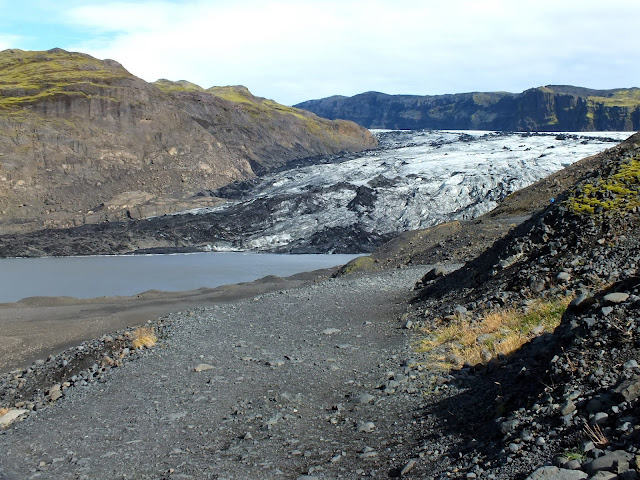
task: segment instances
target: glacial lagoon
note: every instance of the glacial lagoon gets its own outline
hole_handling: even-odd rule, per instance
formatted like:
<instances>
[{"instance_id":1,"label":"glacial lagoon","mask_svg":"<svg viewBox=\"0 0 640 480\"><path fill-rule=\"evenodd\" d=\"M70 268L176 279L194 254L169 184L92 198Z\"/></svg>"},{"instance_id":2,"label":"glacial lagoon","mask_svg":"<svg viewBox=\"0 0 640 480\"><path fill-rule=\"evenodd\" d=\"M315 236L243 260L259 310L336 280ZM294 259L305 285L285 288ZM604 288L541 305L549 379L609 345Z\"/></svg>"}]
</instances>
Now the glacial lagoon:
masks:
<instances>
[{"instance_id":1,"label":"glacial lagoon","mask_svg":"<svg viewBox=\"0 0 640 480\"><path fill-rule=\"evenodd\" d=\"M17 301L30 296L69 296L79 298L86 298L121 295L130 296L149 290L180 291L253 281L268 275L287 276L302 272L332 267L344 264L359 255L312 255L261 254L242 252L209 252L191 254L68 257L18 258L0 259L0 303Z\"/></svg>"}]
</instances>

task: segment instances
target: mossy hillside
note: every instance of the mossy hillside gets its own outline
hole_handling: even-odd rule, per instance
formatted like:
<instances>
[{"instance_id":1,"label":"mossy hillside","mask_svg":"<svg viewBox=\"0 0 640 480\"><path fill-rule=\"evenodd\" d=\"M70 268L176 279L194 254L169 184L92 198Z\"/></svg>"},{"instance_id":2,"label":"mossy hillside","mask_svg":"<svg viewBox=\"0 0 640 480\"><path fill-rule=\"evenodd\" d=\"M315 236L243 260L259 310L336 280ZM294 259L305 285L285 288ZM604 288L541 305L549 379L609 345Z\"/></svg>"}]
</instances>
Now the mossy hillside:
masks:
<instances>
[{"instance_id":1,"label":"mossy hillside","mask_svg":"<svg viewBox=\"0 0 640 480\"><path fill-rule=\"evenodd\" d=\"M310 114L300 109L283 105L271 100L255 97L246 87L238 86L227 86L223 87L213 87L207 90L210 94L234 103L241 104L251 115L265 115L271 118L275 113L284 114L288 114L305 121L310 120Z\"/></svg>"},{"instance_id":2,"label":"mossy hillside","mask_svg":"<svg viewBox=\"0 0 640 480\"><path fill-rule=\"evenodd\" d=\"M59 49L45 51L3 50L0 54L0 109L13 109L29 104L40 102L57 96L68 95L87 97L108 87L118 80L125 78L135 78L117 62L99 60L85 54L69 52ZM110 98L106 91L97 95Z\"/></svg>"},{"instance_id":3,"label":"mossy hillside","mask_svg":"<svg viewBox=\"0 0 640 480\"><path fill-rule=\"evenodd\" d=\"M577 187L565 202L569 209L577 214L592 214L599 212L624 213L640 206L640 155L622 161L610 176L599 178L594 181L586 181Z\"/></svg>"},{"instance_id":4,"label":"mossy hillside","mask_svg":"<svg viewBox=\"0 0 640 480\"><path fill-rule=\"evenodd\" d=\"M362 272L371 271L376 269L376 261L370 256L362 256L354 259L350 261L339 269L336 276L348 275L353 274L357 272Z\"/></svg>"},{"instance_id":5,"label":"mossy hillside","mask_svg":"<svg viewBox=\"0 0 640 480\"><path fill-rule=\"evenodd\" d=\"M160 89L163 93L170 94L188 92L206 92L206 90L198 85L188 81L184 80L176 81L172 81L165 79L160 79L153 83L153 85Z\"/></svg>"},{"instance_id":6,"label":"mossy hillside","mask_svg":"<svg viewBox=\"0 0 640 480\"><path fill-rule=\"evenodd\" d=\"M601 104L607 107L625 107L629 108L640 107L640 89L636 88L626 89L617 90L610 96L590 96L586 98L589 106L594 107L598 104Z\"/></svg>"},{"instance_id":7,"label":"mossy hillside","mask_svg":"<svg viewBox=\"0 0 640 480\"><path fill-rule=\"evenodd\" d=\"M481 106L490 106L500 101L504 96L509 95L509 93L505 92L477 92L472 94L472 99L474 104Z\"/></svg>"},{"instance_id":8,"label":"mossy hillside","mask_svg":"<svg viewBox=\"0 0 640 480\"><path fill-rule=\"evenodd\" d=\"M241 109L245 111L256 121L263 119L271 120L283 116L290 116L301 122L304 130L313 135L326 137L326 143L340 142L339 134L347 127L348 122L340 121L331 121L323 119L307 111L293 107L283 105L271 100L254 96L245 86L225 86L223 87L212 87L206 90L213 95L235 104Z\"/></svg>"}]
</instances>

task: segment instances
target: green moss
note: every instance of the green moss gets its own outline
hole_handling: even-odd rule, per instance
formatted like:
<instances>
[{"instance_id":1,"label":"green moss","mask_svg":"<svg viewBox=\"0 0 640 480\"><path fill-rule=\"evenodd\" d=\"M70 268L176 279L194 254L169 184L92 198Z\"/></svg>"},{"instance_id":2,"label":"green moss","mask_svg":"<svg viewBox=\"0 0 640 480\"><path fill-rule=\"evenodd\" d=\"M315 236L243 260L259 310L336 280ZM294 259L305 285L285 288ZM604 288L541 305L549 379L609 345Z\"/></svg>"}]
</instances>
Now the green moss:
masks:
<instances>
[{"instance_id":1,"label":"green moss","mask_svg":"<svg viewBox=\"0 0 640 480\"><path fill-rule=\"evenodd\" d=\"M173 93L188 92L206 92L206 90L198 85L184 80L176 81L172 81L165 79L160 79L152 83L165 93L169 94Z\"/></svg>"},{"instance_id":2,"label":"green moss","mask_svg":"<svg viewBox=\"0 0 640 480\"><path fill-rule=\"evenodd\" d=\"M554 114L551 115L546 117L545 120L547 125L555 125L559 123L557 116Z\"/></svg>"},{"instance_id":3,"label":"green moss","mask_svg":"<svg viewBox=\"0 0 640 480\"><path fill-rule=\"evenodd\" d=\"M577 214L594 214L598 209L606 212L623 213L636 207L640 207L640 156L625 160L610 177L600 179L595 182L581 184L566 201L568 208Z\"/></svg>"},{"instance_id":4,"label":"green moss","mask_svg":"<svg viewBox=\"0 0 640 480\"><path fill-rule=\"evenodd\" d=\"M530 335L537 327L542 327L547 331L552 331L559 325L562 318L567 309L568 301L566 298L556 298L545 302L541 302L535 305L520 317L519 323L514 324L514 328L522 335Z\"/></svg>"},{"instance_id":5,"label":"green moss","mask_svg":"<svg viewBox=\"0 0 640 480\"><path fill-rule=\"evenodd\" d=\"M301 127L306 131L318 137L323 138L327 145L334 145L340 142L340 128L344 126L344 122L336 121L332 122L318 117L304 110L280 104L274 101L253 96L247 88L242 86L228 86L224 87L213 87L206 90L213 95L235 104L237 108L245 112L257 121L261 119L272 119L277 117L290 116L302 122Z\"/></svg>"},{"instance_id":6,"label":"green moss","mask_svg":"<svg viewBox=\"0 0 640 480\"><path fill-rule=\"evenodd\" d=\"M239 103L256 104L257 97L253 96L246 87L240 86L226 86L222 87L212 87L206 90L215 96L219 97L234 103Z\"/></svg>"},{"instance_id":7,"label":"green moss","mask_svg":"<svg viewBox=\"0 0 640 480\"><path fill-rule=\"evenodd\" d=\"M238 86L228 86L224 87L213 87L207 90L207 92L231 102L239 104L244 108L248 109L249 112L257 115L260 114L268 116L272 116L275 114L288 114L305 121L311 120L310 114L300 109L283 105L274 101L253 96L246 87Z\"/></svg>"},{"instance_id":8,"label":"green moss","mask_svg":"<svg viewBox=\"0 0 640 480\"><path fill-rule=\"evenodd\" d=\"M83 89L93 92L111 85L116 80L133 77L123 67L115 62L105 62L84 54L68 52L58 49L47 51L35 51L7 50L0 52L0 109L11 109L63 95L86 97L92 95L83 91Z\"/></svg>"},{"instance_id":9,"label":"green moss","mask_svg":"<svg viewBox=\"0 0 640 480\"><path fill-rule=\"evenodd\" d=\"M587 100L590 105L601 104L608 107L634 107L640 105L640 89L624 89L614 92L611 97L593 96L587 97Z\"/></svg>"},{"instance_id":10,"label":"green moss","mask_svg":"<svg viewBox=\"0 0 640 480\"><path fill-rule=\"evenodd\" d=\"M375 261L372 257L368 256L363 256L355 258L346 264L339 270L338 275L347 275L352 274L356 272L366 271L370 271L374 269L375 265Z\"/></svg>"}]
</instances>

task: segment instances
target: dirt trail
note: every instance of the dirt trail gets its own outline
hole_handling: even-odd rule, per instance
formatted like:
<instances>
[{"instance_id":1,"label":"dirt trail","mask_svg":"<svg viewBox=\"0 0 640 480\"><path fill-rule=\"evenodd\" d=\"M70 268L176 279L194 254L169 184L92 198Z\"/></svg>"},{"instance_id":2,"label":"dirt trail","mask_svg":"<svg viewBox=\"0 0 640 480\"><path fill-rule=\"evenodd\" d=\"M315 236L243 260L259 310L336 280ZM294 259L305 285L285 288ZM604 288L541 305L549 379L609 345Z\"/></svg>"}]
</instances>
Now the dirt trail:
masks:
<instances>
[{"instance_id":1,"label":"dirt trail","mask_svg":"<svg viewBox=\"0 0 640 480\"><path fill-rule=\"evenodd\" d=\"M173 313L169 337L142 358L112 370L106 382L71 388L51 406L12 426L0 436L0 479L50 478L54 479L261 478L358 478L365 474L379 478L408 463L407 452L415 449L414 417L421 399L421 373L412 367L410 339L399 318L405 310L412 286L430 267L424 266L328 280L300 288L264 294L230 303ZM200 364L207 364L202 372L193 371Z\"/></svg>"},{"instance_id":2,"label":"dirt trail","mask_svg":"<svg viewBox=\"0 0 640 480\"><path fill-rule=\"evenodd\" d=\"M329 276L336 269L327 269L302 273L286 278L271 276L253 282L180 292L169 292L151 291L131 297L103 297L88 299L79 299L68 297L31 297L15 303L0 303L0 374L17 368L24 368L37 359L44 358L85 341L131 326L136 326L170 313L200 306L208 306L237 300L268 292L301 287Z\"/></svg>"}]
</instances>

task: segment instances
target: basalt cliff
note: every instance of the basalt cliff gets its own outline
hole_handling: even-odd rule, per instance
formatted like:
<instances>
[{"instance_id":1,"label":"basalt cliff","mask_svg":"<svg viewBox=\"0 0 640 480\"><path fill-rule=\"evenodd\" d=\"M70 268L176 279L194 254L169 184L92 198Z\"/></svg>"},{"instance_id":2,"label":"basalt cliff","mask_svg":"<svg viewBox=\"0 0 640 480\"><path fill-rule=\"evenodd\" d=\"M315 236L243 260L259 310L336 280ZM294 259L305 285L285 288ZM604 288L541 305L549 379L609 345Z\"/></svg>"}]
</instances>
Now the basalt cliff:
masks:
<instances>
[{"instance_id":1,"label":"basalt cliff","mask_svg":"<svg viewBox=\"0 0 640 480\"><path fill-rule=\"evenodd\" d=\"M11 50L0 51L0 233L25 232L43 228L69 226L159 215L186 208L216 205L217 199L200 193L280 167L298 159L347 151L359 151L377 146L377 140L366 130L351 122L326 120L304 111L254 96L243 86L205 88L184 81L174 82L166 80L149 83L131 74L114 60L99 60L84 54L55 49L42 52Z\"/></svg>"},{"instance_id":2,"label":"basalt cliff","mask_svg":"<svg viewBox=\"0 0 640 480\"><path fill-rule=\"evenodd\" d=\"M521 93L493 92L479 92L432 96L392 95L376 92L368 92L350 97L336 96L303 102L295 106L313 112L325 118L351 120L368 128L395 129L454 129L520 131L634 131L640 129L640 88L597 90L571 86L551 85L543 87L529 89Z\"/></svg>"}]
</instances>

